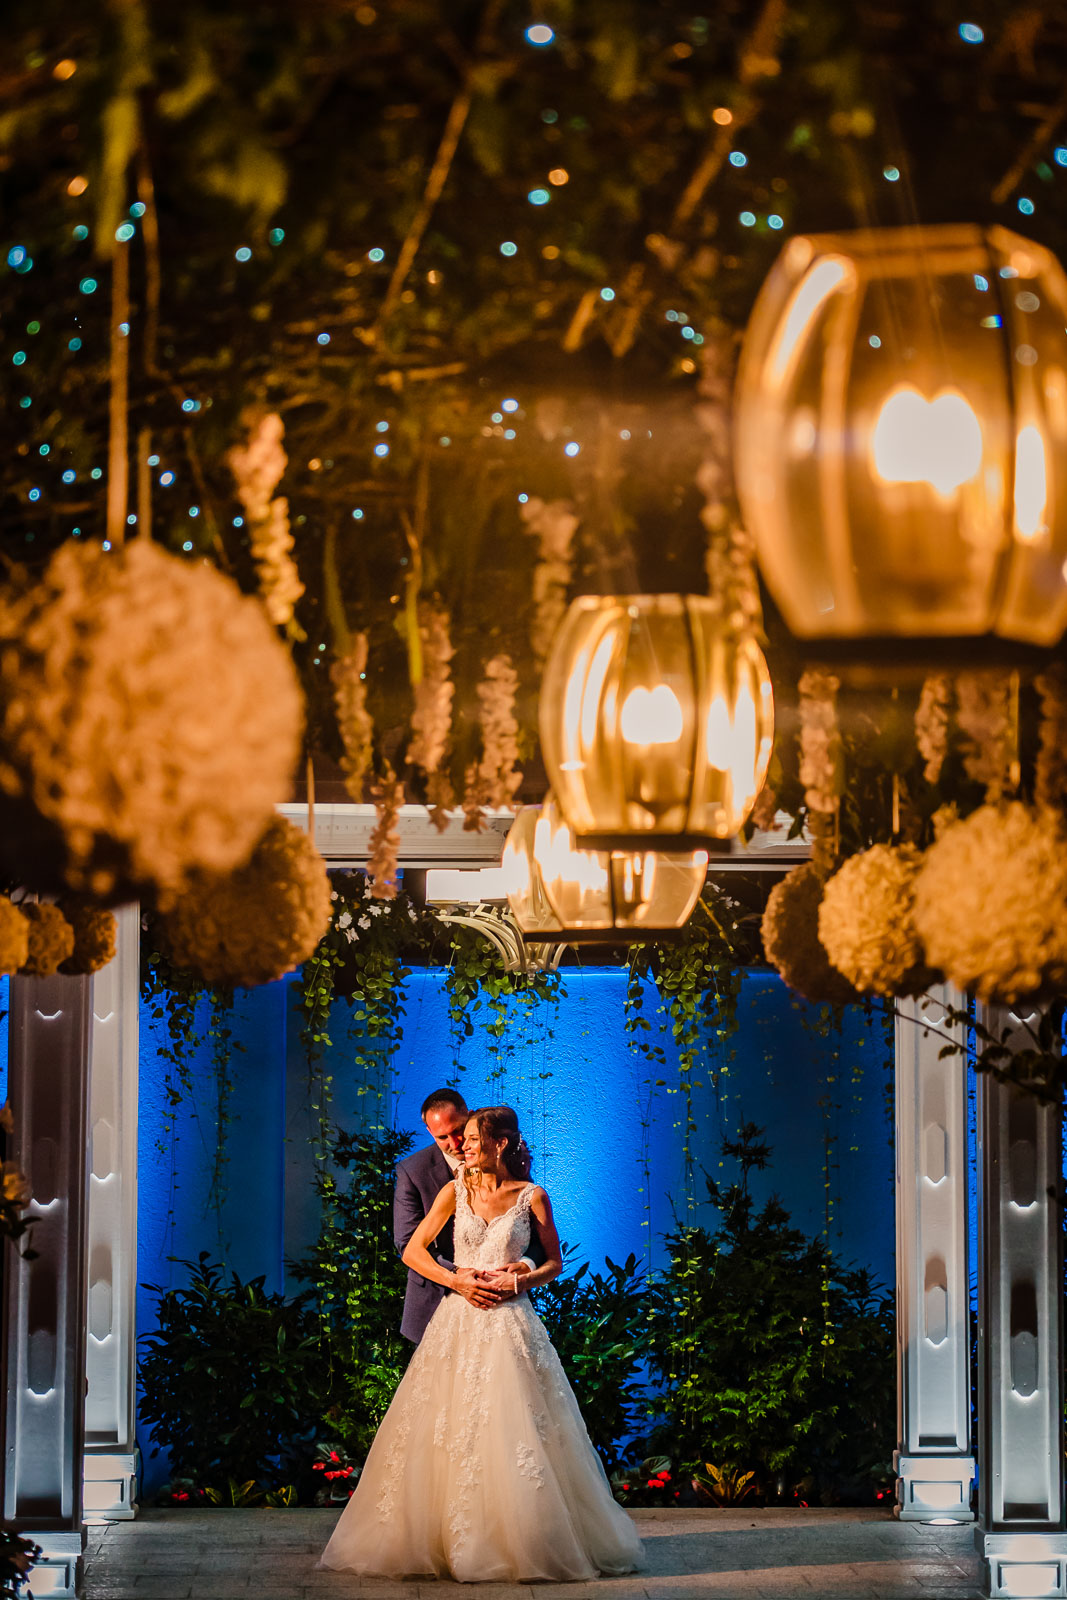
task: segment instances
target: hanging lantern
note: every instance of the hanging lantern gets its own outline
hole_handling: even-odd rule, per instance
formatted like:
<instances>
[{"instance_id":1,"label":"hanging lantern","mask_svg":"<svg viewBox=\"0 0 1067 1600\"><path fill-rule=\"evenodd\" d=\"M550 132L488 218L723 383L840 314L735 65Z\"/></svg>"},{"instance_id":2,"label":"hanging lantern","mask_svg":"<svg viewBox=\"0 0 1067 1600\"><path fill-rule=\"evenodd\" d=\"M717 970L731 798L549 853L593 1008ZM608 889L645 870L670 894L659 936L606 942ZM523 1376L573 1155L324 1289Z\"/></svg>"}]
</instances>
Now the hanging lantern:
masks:
<instances>
[{"instance_id":1,"label":"hanging lantern","mask_svg":"<svg viewBox=\"0 0 1067 1600\"><path fill-rule=\"evenodd\" d=\"M592 851L579 848L573 832L550 796L542 807L524 807L519 812L506 840L502 863L509 904L525 936L546 941L618 943L621 939L678 930L688 920L705 881L708 857L703 849L673 856L649 851Z\"/></svg>"},{"instance_id":2,"label":"hanging lantern","mask_svg":"<svg viewBox=\"0 0 1067 1600\"><path fill-rule=\"evenodd\" d=\"M738 833L763 783L773 738L773 693L766 661L752 633L729 630L714 602L694 595L580 597L572 603L556 637L544 674L540 702L541 745L556 801L583 846L594 849L692 850Z\"/></svg>"},{"instance_id":3,"label":"hanging lantern","mask_svg":"<svg viewBox=\"0 0 1067 1600\"><path fill-rule=\"evenodd\" d=\"M741 357L735 438L738 490L766 580L793 634L806 639L958 639L990 635L1045 648L1057 643L1067 623L1067 275L1049 251L999 227L937 226L794 238L782 251L756 302Z\"/></svg>"}]
</instances>

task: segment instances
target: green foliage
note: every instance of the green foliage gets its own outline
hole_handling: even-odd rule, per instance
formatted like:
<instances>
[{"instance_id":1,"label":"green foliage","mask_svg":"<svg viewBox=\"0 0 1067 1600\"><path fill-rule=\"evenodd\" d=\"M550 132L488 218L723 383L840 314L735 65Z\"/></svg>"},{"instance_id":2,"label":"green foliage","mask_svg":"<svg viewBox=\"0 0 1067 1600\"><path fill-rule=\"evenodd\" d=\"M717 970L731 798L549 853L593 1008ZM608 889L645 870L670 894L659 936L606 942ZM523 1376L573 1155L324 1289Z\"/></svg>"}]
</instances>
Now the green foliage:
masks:
<instances>
[{"instance_id":1,"label":"green foliage","mask_svg":"<svg viewBox=\"0 0 1067 1600\"><path fill-rule=\"evenodd\" d=\"M610 1481L614 1497L624 1505L641 1506L671 1506L679 1497L670 1457L662 1455L653 1455L637 1461L621 1465L612 1473Z\"/></svg>"},{"instance_id":2,"label":"green foliage","mask_svg":"<svg viewBox=\"0 0 1067 1600\"><path fill-rule=\"evenodd\" d=\"M156 1149L162 1157L169 1155L174 1138L177 1111L183 1100L192 1096L192 1059L204 1042L205 1034L198 1029L198 1009L209 993L203 981L183 969L175 967L156 946L150 920L146 937L142 937L142 957L140 965L142 1003L149 1007L152 1021L165 1021L167 1038L157 1046L157 1057L164 1065L165 1109L156 1142Z\"/></svg>"},{"instance_id":3,"label":"green foliage","mask_svg":"<svg viewBox=\"0 0 1067 1600\"><path fill-rule=\"evenodd\" d=\"M1067 1058L1064 1053L1064 1026L1067 1015L1067 995L1057 994L1047 999L1028 1020L1016 1021L1014 1017L1003 1026L993 1027L971 1008L950 1008L947 1014L949 1024L960 1025L975 1035L975 1070L988 1073L998 1081L1014 1085L1044 1104L1059 1104L1067 1079ZM965 1055L969 1047L966 1043L950 1042L940 1049L939 1056Z\"/></svg>"},{"instance_id":4,"label":"green foliage","mask_svg":"<svg viewBox=\"0 0 1067 1600\"><path fill-rule=\"evenodd\" d=\"M33 1567L42 1554L41 1548L31 1539L27 1538L8 1528L0 1528L0 1600L17 1600L29 1579Z\"/></svg>"},{"instance_id":5,"label":"green foliage","mask_svg":"<svg viewBox=\"0 0 1067 1600\"><path fill-rule=\"evenodd\" d=\"M182 1262L188 1273L187 1286L169 1290L148 1286L158 1297L158 1329L144 1337L145 1352L140 1359L141 1417L152 1430L156 1447L168 1450L175 1475L227 1492L229 1480L286 1483L320 1417L322 1384L316 1328L306 1294L287 1301L282 1294L265 1292L263 1277L243 1283L201 1254L197 1263Z\"/></svg>"},{"instance_id":6,"label":"green foliage","mask_svg":"<svg viewBox=\"0 0 1067 1600\"><path fill-rule=\"evenodd\" d=\"M687 924L671 939L631 946L624 1022L634 1051L644 1057L651 1071L644 1084L648 1093L644 1119L647 1123L654 1088L681 1095L683 1109L677 1119L686 1171L686 1208L691 1211L695 1203L692 1139L697 1130L692 1092L707 1082L716 1087L729 1070L734 1054L729 1042L737 1030L737 1006L744 968L756 958L762 890L753 882L731 875L729 890L708 881ZM644 979L653 978L678 1052L678 1085L669 1085L664 1075L667 1057L662 1047L651 1042L652 1025L644 1012Z\"/></svg>"},{"instance_id":7,"label":"green foliage","mask_svg":"<svg viewBox=\"0 0 1067 1600\"><path fill-rule=\"evenodd\" d=\"M477 1020L486 1039L489 1058L487 1080L490 1085L500 1083L502 1092L508 1068L515 1054L535 1031L546 1057L552 1042L562 983L558 972L535 971L528 973L508 971L499 952L490 941L473 930L459 925L451 927L451 953L444 977L453 1063L453 1083L462 1067L460 1052L465 1041L473 1037ZM539 1076L546 1079L552 1073L545 1069ZM515 1018L515 1007L519 1012L519 1026Z\"/></svg>"},{"instance_id":8,"label":"green foliage","mask_svg":"<svg viewBox=\"0 0 1067 1600\"><path fill-rule=\"evenodd\" d=\"M569 1251L565 1253L565 1275L537 1292L537 1307L575 1391L592 1440L609 1472L618 1465L620 1443L632 1434L646 1395L641 1370L646 1345L644 1283L632 1253L622 1265L607 1260L605 1274L591 1273L586 1262L573 1271Z\"/></svg>"},{"instance_id":9,"label":"green foliage","mask_svg":"<svg viewBox=\"0 0 1067 1600\"><path fill-rule=\"evenodd\" d=\"M411 1147L412 1136L378 1129L373 1133L335 1133L316 1179L322 1211L321 1230L314 1247L292 1268L296 1277L312 1286L318 1326L318 1360L324 1425L345 1451L362 1460L402 1375L411 1346L399 1333L407 1275L392 1239L392 1201L395 1166Z\"/></svg>"},{"instance_id":10,"label":"green foliage","mask_svg":"<svg viewBox=\"0 0 1067 1600\"><path fill-rule=\"evenodd\" d=\"M103 532L107 422L108 283L117 222L138 206L131 255L130 442L140 467L145 436L175 480L137 510L156 538L253 582L249 547L224 458L248 402L276 407L286 418L289 498L302 583L298 659L309 700L312 745L337 756L338 740L320 648L330 638L321 575L324 542L361 510L357 537L338 539L340 579L350 625L370 630L368 689L376 724L394 749L410 715L405 642L394 624L420 467L428 468L423 582L453 613L458 711L454 777L470 758L472 689L487 654L501 648L532 669L527 637L534 551L518 517L519 492L573 499L581 516L575 583L679 591L702 586L704 532L694 480L708 445L696 417L701 358L725 368L760 281L789 232L897 222L954 216L1017 224L1019 188L1040 185L1027 231L1061 253L1067 240L1051 157L1062 53L1053 12L1040 13L1023 41L1009 7L986 7L987 48L961 44L954 12L817 0L794 12L733 4L698 15L677 0L597 0L553 7L557 43L536 51L523 39L530 12L516 0L396 0L386 7L193 0L187 5L11 0L4 14L12 70L0 118L0 199L11 239L29 254L5 279L6 312L27 362L5 367L6 554L36 560L76 526L84 538ZM525 671L520 711L527 738L535 726L536 672ZM511 429L490 420L505 393L520 399ZM389 456L372 456L378 422L389 422ZM554 172L545 207L526 200ZM1047 129L1047 147L1030 152L1034 126ZM450 117L459 139L440 159ZM734 117L728 132L712 120L722 106ZM904 181L883 180L890 159Z\"/></svg>"},{"instance_id":11,"label":"green foliage","mask_svg":"<svg viewBox=\"0 0 1067 1600\"><path fill-rule=\"evenodd\" d=\"M773 1197L757 1210L747 1187L750 1171L765 1167L770 1155L752 1124L723 1149L740 1166L740 1180L723 1189L709 1180L709 1194L722 1216L718 1233L684 1226L668 1237L669 1265L649 1293L650 1370L664 1390L656 1405L652 1440L670 1451L686 1473L700 1472L708 1464L756 1472L765 1493L781 1478L787 1486L810 1485L809 1495L840 1493L844 1484L858 1494L889 1472L895 1393L894 1330L891 1301L875 1292L865 1272L841 1268L825 1244L794 1229L779 1202Z\"/></svg>"}]
</instances>

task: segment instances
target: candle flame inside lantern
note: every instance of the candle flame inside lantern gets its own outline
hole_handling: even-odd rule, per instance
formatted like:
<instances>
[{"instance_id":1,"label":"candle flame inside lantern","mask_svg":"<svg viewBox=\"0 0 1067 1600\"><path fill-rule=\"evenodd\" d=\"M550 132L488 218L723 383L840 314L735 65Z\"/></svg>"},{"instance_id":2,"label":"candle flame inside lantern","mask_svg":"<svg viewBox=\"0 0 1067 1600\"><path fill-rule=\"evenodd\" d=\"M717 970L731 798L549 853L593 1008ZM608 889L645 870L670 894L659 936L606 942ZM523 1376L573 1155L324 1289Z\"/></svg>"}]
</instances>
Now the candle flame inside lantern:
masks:
<instances>
[{"instance_id":1,"label":"candle flame inside lantern","mask_svg":"<svg viewBox=\"0 0 1067 1600\"><path fill-rule=\"evenodd\" d=\"M884 483L927 483L946 499L978 475L982 463L983 443L981 425L972 407L958 391L943 388L931 401L910 385L900 385L890 394L881 407L872 437L873 465L878 476Z\"/></svg>"},{"instance_id":2,"label":"candle flame inside lantern","mask_svg":"<svg viewBox=\"0 0 1067 1600\"><path fill-rule=\"evenodd\" d=\"M681 705L677 696L669 686L661 683L650 690L639 686L630 691L623 703L620 715L620 728L623 739L629 744L645 746L675 744L683 735L683 717Z\"/></svg>"}]
</instances>

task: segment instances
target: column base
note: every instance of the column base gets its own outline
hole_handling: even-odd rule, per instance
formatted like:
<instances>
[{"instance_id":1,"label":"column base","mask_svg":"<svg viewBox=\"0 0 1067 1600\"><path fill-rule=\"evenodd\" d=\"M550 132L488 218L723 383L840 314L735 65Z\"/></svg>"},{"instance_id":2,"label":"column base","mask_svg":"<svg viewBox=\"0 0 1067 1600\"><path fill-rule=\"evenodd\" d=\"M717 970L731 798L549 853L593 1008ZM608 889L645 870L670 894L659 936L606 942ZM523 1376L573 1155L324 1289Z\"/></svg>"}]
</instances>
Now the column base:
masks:
<instances>
[{"instance_id":1,"label":"column base","mask_svg":"<svg viewBox=\"0 0 1067 1600\"><path fill-rule=\"evenodd\" d=\"M968 1454L907 1454L898 1450L894 1454L894 1469L897 1474L895 1515L899 1520L946 1524L974 1522L974 1514L971 1508L971 1488L975 1474L974 1458Z\"/></svg>"},{"instance_id":2,"label":"column base","mask_svg":"<svg viewBox=\"0 0 1067 1600\"><path fill-rule=\"evenodd\" d=\"M82 1562L85 1534L81 1531L36 1531L32 1528L19 1527L18 1532L41 1547L42 1554L29 1577L30 1591L35 1598L49 1596L56 1600L76 1600L82 1591Z\"/></svg>"},{"instance_id":3,"label":"column base","mask_svg":"<svg viewBox=\"0 0 1067 1600\"><path fill-rule=\"evenodd\" d=\"M975 1543L982 1565L982 1594L992 1597L1018 1597L1029 1596L1067 1597L1067 1531L1047 1532L991 1533L980 1527L975 1530Z\"/></svg>"},{"instance_id":4,"label":"column base","mask_svg":"<svg viewBox=\"0 0 1067 1600\"><path fill-rule=\"evenodd\" d=\"M92 1451L86 1451L83 1461L83 1514L85 1525L91 1525L133 1519L137 1516L137 1478L139 1463L139 1452Z\"/></svg>"}]
</instances>

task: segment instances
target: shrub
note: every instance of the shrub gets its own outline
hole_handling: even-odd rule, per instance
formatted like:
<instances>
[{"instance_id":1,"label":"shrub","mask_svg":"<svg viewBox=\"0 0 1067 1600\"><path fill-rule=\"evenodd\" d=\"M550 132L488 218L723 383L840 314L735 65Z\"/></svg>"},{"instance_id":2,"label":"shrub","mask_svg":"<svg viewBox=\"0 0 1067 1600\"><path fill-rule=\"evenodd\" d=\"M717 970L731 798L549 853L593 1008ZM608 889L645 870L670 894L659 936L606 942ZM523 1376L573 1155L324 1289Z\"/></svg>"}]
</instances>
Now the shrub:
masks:
<instances>
[{"instance_id":1,"label":"shrub","mask_svg":"<svg viewBox=\"0 0 1067 1600\"><path fill-rule=\"evenodd\" d=\"M650 1444L668 1452L686 1474L705 1472L707 1462L725 1470L755 1470L765 1493L802 1486L805 1497L873 1499L874 1487L888 1475L895 1414L895 1345L892 1301L876 1292L865 1272L840 1267L825 1244L792 1228L781 1204L773 1197L757 1210L747 1187L750 1170L767 1165L768 1150L757 1142L760 1129L748 1124L736 1144L725 1143L723 1153L739 1162L740 1180L723 1190L709 1179L709 1195L723 1219L716 1235L698 1227L681 1228L668 1237L669 1266L649 1289L650 1368L664 1391L656 1402Z\"/></svg>"},{"instance_id":2,"label":"shrub","mask_svg":"<svg viewBox=\"0 0 1067 1600\"><path fill-rule=\"evenodd\" d=\"M592 1440L609 1472L620 1464L619 1447L631 1435L641 1412L646 1389L639 1379L646 1344L644 1282L632 1253L622 1265L606 1260L607 1275L589 1272L588 1263L571 1272L570 1252L565 1250L565 1275L537 1292L537 1307L576 1394Z\"/></svg>"},{"instance_id":3,"label":"shrub","mask_svg":"<svg viewBox=\"0 0 1067 1600\"><path fill-rule=\"evenodd\" d=\"M227 1280L222 1269L202 1253L197 1263L183 1262L190 1276L187 1287L167 1290L148 1285L158 1297L158 1330L143 1337L146 1350L140 1361L141 1417L153 1431L155 1455L161 1447L169 1452L174 1476L227 1491L230 1481L288 1481L294 1468L306 1454L321 1411L321 1387L315 1322L305 1293L288 1301L279 1293L266 1293L262 1276L243 1284L235 1273Z\"/></svg>"},{"instance_id":4,"label":"shrub","mask_svg":"<svg viewBox=\"0 0 1067 1600\"><path fill-rule=\"evenodd\" d=\"M312 1249L291 1267L296 1277L307 1283L317 1317L323 1430L361 1462L402 1376L413 1346L399 1334L407 1276L392 1239L392 1207L395 1166L413 1145L412 1136L380 1129L375 1134L336 1132L318 1181L323 1219L319 1237Z\"/></svg>"}]
</instances>

